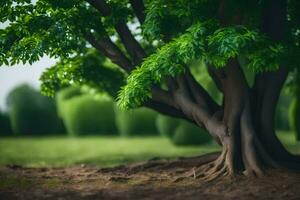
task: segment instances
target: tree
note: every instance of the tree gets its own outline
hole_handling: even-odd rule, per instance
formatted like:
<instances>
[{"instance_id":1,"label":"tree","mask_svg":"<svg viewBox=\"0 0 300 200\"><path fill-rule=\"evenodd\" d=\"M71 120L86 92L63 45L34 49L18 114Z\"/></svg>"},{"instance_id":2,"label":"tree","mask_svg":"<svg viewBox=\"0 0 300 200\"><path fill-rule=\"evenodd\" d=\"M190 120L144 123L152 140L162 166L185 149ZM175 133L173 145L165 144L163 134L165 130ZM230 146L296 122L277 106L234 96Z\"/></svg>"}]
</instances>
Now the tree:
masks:
<instances>
[{"instance_id":1,"label":"tree","mask_svg":"<svg viewBox=\"0 0 300 200\"><path fill-rule=\"evenodd\" d=\"M261 175L266 168L275 167L299 168L299 157L291 154L286 150L275 135L273 120L278 97L289 72L295 70L299 64L300 20L300 3L296 0L256 0L250 1L242 0L169 0L109 0L37 0L34 4L28 0L5 0L0 3L1 22L8 21L8 26L1 31L1 53L0 64L14 64L20 62L36 62L43 54L61 59L56 65L46 71L42 77L42 92L52 96L55 90L70 84L84 84L100 91L105 91L114 96L118 95L119 105L125 109L144 106L154 109L164 114L188 120L207 130L224 149L219 157L208 166L209 170L205 175L209 179L225 174L234 174L242 171L246 175ZM195 78L190 63L196 60L204 62L208 70L211 78L223 96L222 104L217 104ZM251 70L253 80L245 78L245 70ZM124 86L124 77L127 77L127 82ZM121 92L117 92L122 85Z\"/></svg>"},{"instance_id":2,"label":"tree","mask_svg":"<svg viewBox=\"0 0 300 200\"><path fill-rule=\"evenodd\" d=\"M25 84L21 84L11 90L7 97L8 116L9 116L12 132L16 135L35 135L56 134L60 134L64 132L63 124L59 119L57 115L56 107L55 102L52 98L46 97L41 95L40 92L29 85Z\"/></svg>"}]
</instances>

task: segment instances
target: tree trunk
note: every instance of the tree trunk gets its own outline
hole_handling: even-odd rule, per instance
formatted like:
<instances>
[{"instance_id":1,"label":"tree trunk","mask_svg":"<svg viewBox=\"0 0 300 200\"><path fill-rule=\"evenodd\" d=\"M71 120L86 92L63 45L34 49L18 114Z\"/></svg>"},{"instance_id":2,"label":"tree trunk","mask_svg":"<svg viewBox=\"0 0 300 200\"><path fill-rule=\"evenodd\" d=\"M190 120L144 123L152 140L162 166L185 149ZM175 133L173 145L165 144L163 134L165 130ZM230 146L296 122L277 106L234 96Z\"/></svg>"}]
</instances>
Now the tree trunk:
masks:
<instances>
[{"instance_id":1,"label":"tree trunk","mask_svg":"<svg viewBox=\"0 0 300 200\"><path fill-rule=\"evenodd\" d=\"M263 90L257 90L249 88L246 80L237 60L233 58L223 70L214 70L215 76L218 81L224 95L223 108L217 112L217 115L207 110L204 112L202 108L204 103L200 106L195 103L192 98L188 98L189 93L185 89L177 91L175 100L186 115L196 121L198 125L207 130L223 148L219 158L206 166L200 167L199 172L191 176L202 177L207 180L210 180L223 175L231 175L242 172L247 176L262 176L266 168L283 167L299 169L299 158L291 154L286 150L278 139L275 134L273 120L278 97L287 74L286 70L282 69L277 72L267 73L263 79L268 83L259 84Z\"/></svg>"},{"instance_id":2,"label":"tree trunk","mask_svg":"<svg viewBox=\"0 0 300 200\"><path fill-rule=\"evenodd\" d=\"M219 158L207 166L205 170L200 168L198 176L203 176L209 180L217 177L221 175L234 174L238 172L242 172L246 175L252 175L259 176L263 174L265 169L271 167L285 167L291 169L300 169L300 160L299 156L293 155L286 150L275 134L274 123L274 115L280 92L288 74L288 68L281 66L279 70L275 72L265 72L256 76L255 84L253 88L249 88L246 80L237 60L233 58L223 70L219 70L209 66L209 73L219 89L224 95L223 108L219 113L217 118L210 112L211 116L202 124L215 139L222 145L223 149ZM282 41L286 27L286 1L270 1L264 8L262 19L262 24L261 31L266 34L275 41ZM219 14L220 18L224 19L224 8L221 3ZM226 19L222 23L227 24ZM195 121L200 120L196 116Z\"/></svg>"}]
</instances>

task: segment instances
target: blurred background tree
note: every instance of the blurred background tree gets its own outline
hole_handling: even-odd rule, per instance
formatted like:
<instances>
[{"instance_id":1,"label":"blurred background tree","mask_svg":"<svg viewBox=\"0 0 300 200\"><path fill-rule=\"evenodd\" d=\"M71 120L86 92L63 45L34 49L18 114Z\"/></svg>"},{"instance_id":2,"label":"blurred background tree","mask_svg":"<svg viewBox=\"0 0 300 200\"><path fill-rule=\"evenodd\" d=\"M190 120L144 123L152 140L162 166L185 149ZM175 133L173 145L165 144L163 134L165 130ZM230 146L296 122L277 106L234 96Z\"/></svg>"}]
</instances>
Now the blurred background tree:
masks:
<instances>
[{"instance_id":1,"label":"blurred background tree","mask_svg":"<svg viewBox=\"0 0 300 200\"><path fill-rule=\"evenodd\" d=\"M30 86L25 84L17 87L10 92L7 98L8 112L11 124L12 129L14 134L19 135L42 135L47 134L60 133L64 132L63 126L58 117L57 116L55 101L51 98L43 96L36 90Z\"/></svg>"},{"instance_id":2,"label":"blurred background tree","mask_svg":"<svg viewBox=\"0 0 300 200\"><path fill-rule=\"evenodd\" d=\"M65 89L64 89L57 93L57 107L59 111L59 114L63 121L66 127L68 134L74 136L95 134L102 135L117 135L117 130L115 124L115 117L113 109L113 102L111 98L106 96L99 96L87 93L81 92L82 89L77 87L70 87Z\"/></svg>"},{"instance_id":3,"label":"blurred background tree","mask_svg":"<svg viewBox=\"0 0 300 200\"><path fill-rule=\"evenodd\" d=\"M120 135L124 137L137 136L157 135L157 130L155 126L155 121L157 116L157 112L154 111L146 108L138 108L133 110L127 111L121 110L116 106L115 105L116 122Z\"/></svg>"},{"instance_id":4,"label":"blurred background tree","mask_svg":"<svg viewBox=\"0 0 300 200\"><path fill-rule=\"evenodd\" d=\"M191 123L186 121L170 117L169 116L159 115L156 120L156 126L159 132L163 137L167 137L171 140L173 144L181 146L188 145L199 145L207 143L212 141L212 139L210 135L206 131Z\"/></svg>"},{"instance_id":5,"label":"blurred background tree","mask_svg":"<svg viewBox=\"0 0 300 200\"><path fill-rule=\"evenodd\" d=\"M299 69L297 69L297 70L293 75L292 83L289 85L290 93L292 93L293 96L292 101L289 108L289 116L290 128L295 132L295 136L297 141L300 141L300 76Z\"/></svg>"},{"instance_id":6,"label":"blurred background tree","mask_svg":"<svg viewBox=\"0 0 300 200\"><path fill-rule=\"evenodd\" d=\"M0 136L10 136L12 135L12 131L10 122L8 114L1 111L0 112Z\"/></svg>"}]
</instances>

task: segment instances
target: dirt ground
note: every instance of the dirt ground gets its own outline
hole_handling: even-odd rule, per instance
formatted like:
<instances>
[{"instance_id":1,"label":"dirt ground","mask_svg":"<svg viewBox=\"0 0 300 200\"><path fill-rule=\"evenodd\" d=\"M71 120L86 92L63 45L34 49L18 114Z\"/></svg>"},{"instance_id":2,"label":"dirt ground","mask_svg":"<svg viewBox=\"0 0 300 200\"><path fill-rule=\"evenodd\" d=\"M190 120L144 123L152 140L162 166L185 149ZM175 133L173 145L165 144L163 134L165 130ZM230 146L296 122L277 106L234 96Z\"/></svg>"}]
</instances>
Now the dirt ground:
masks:
<instances>
[{"instance_id":1,"label":"dirt ground","mask_svg":"<svg viewBox=\"0 0 300 200\"><path fill-rule=\"evenodd\" d=\"M191 171L193 167L204 163L216 154L209 154L211 155L193 158L183 158L175 160L158 160L154 159L148 162L110 168L101 169L91 166L76 166L64 168L27 168L19 166L12 166L0 167L0 200L20 199L31 200L37 199L39 200L48 199L67 200L86 199L120 199L124 200L129 199L181 199L200 199L211 200L220 199L225 200L232 199L253 200L251 199L276 200L300 200L300 173L282 170L269 170L265 176L260 178L247 178L241 175L232 178L224 177L208 182L192 178L177 178L186 172Z\"/></svg>"}]
</instances>

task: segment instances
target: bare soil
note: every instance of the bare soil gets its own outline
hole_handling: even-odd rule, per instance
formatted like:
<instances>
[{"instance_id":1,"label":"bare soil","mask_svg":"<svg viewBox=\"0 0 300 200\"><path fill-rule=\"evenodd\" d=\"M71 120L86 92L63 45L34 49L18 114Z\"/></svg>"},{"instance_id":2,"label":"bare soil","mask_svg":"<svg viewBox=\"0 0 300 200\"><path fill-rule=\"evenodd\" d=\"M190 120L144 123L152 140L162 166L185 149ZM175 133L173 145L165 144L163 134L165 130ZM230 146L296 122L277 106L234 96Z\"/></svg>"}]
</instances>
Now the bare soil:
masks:
<instances>
[{"instance_id":1,"label":"bare soil","mask_svg":"<svg viewBox=\"0 0 300 200\"><path fill-rule=\"evenodd\" d=\"M81 199L120 199L124 200L129 199L181 199L199 199L212 200L219 199L226 200L231 199L254 200L284 200L288 199L295 200L300 200L300 173L291 171L281 170L268 170L264 176L259 178L247 178L241 174L234 177L221 177L209 182L205 182L192 177L186 178L178 178L195 167L207 162L217 154L210 154L205 156L190 158L182 158L175 160L158 160L154 159L147 162L118 167L101 169L91 166L77 166L62 168L27 168L19 166L10 166L0 167L0 200L18 199L31 200L56 199L61 200L68 199L72 200Z\"/></svg>"}]
</instances>

